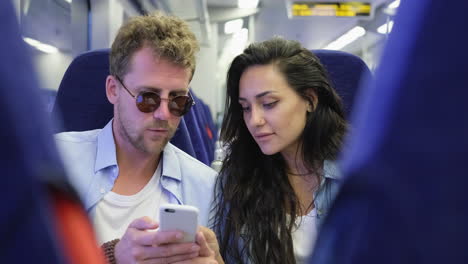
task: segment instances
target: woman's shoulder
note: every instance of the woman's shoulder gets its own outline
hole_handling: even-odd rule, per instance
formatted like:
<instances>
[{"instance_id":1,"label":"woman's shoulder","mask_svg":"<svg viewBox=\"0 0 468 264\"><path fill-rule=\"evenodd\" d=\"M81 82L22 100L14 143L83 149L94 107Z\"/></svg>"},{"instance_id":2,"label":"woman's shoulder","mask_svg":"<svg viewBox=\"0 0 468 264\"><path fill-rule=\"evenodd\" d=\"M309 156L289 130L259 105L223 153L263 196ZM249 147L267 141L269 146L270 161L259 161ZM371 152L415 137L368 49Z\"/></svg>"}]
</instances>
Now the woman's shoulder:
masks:
<instances>
[{"instance_id":1,"label":"woman's shoulder","mask_svg":"<svg viewBox=\"0 0 468 264\"><path fill-rule=\"evenodd\" d=\"M332 182L336 181L340 181L342 178L342 173L336 161L330 160L325 160L323 166L323 168L324 178L332 181Z\"/></svg>"},{"instance_id":2,"label":"woman's shoulder","mask_svg":"<svg viewBox=\"0 0 468 264\"><path fill-rule=\"evenodd\" d=\"M320 207L328 208L335 198L340 188L342 176L340 169L336 161L326 160L324 162L323 169L324 177L323 177L319 188L315 194L315 199L317 203L321 205Z\"/></svg>"},{"instance_id":3,"label":"woman's shoulder","mask_svg":"<svg viewBox=\"0 0 468 264\"><path fill-rule=\"evenodd\" d=\"M323 218L327 213L338 193L341 185L342 174L336 161L326 160L323 167L324 176L319 188L315 194L314 201L319 219L323 219Z\"/></svg>"}]
</instances>

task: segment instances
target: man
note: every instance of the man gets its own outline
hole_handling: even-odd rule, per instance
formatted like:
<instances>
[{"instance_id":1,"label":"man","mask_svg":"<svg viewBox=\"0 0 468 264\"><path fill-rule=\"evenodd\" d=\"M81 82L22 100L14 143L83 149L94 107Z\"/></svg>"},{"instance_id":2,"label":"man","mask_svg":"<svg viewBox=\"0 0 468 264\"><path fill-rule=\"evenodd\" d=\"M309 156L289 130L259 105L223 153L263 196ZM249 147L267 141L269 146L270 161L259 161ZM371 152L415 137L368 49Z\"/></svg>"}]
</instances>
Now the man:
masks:
<instances>
[{"instance_id":1,"label":"man","mask_svg":"<svg viewBox=\"0 0 468 264\"><path fill-rule=\"evenodd\" d=\"M59 133L56 138L73 183L81 196L95 228L99 240L110 263L177 263L216 263L217 241L212 231L204 227L197 235L196 243L176 243L182 236L181 232L147 232L157 228L159 205L166 203L186 204L196 206L200 211L200 225L207 225L214 182L216 172L169 143L177 128L181 118L192 106L192 99L188 88L195 69L195 54L199 49L198 42L186 23L178 18L159 14L133 18L121 27L112 45L110 56L110 74L106 80L106 92L108 100L114 105L114 118L102 129L80 132Z\"/></svg>"}]
</instances>

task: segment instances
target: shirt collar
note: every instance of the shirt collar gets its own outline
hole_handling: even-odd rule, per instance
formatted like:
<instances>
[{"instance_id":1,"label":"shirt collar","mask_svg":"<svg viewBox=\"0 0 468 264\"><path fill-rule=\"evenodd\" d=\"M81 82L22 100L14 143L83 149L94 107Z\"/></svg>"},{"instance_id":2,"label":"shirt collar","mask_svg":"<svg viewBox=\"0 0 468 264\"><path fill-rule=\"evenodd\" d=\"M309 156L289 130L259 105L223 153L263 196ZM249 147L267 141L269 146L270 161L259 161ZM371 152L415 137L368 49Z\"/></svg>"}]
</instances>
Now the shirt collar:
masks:
<instances>
[{"instance_id":1,"label":"shirt collar","mask_svg":"<svg viewBox=\"0 0 468 264\"><path fill-rule=\"evenodd\" d=\"M174 146L169 142L168 142L163 151L162 161L163 161L162 175L166 177L168 177L178 181L181 181L181 172L178 155L176 155Z\"/></svg>"},{"instance_id":2,"label":"shirt collar","mask_svg":"<svg viewBox=\"0 0 468 264\"><path fill-rule=\"evenodd\" d=\"M110 166L117 165L116 154L116 148L114 139L113 135L112 124L113 120L112 118L103 129L99 132L97 140L97 149L95 165L95 173L102 169Z\"/></svg>"},{"instance_id":3,"label":"shirt collar","mask_svg":"<svg viewBox=\"0 0 468 264\"><path fill-rule=\"evenodd\" d=\"M325 160L324 163L323 167L324 175L325 178L337 180L341 179L341 173L338 166L336 162L328 160Z\"/></svg>"},{"instance_id":4,"label":"shirt collar","mask_svg":"<svg viewBox=\"0 0 468 264\"><path fill-rule=\"evenodd\" d=\"M185 204L182 194L182 177L181 175L182 171L180 167L179 158L176 153L175 147L171 143L167 143L163 151L162 162L162 169L161 184L163 188L167 191L172 194L172 197L176 199L175 203L181 204Z\"/></svg>"}]
</instances>

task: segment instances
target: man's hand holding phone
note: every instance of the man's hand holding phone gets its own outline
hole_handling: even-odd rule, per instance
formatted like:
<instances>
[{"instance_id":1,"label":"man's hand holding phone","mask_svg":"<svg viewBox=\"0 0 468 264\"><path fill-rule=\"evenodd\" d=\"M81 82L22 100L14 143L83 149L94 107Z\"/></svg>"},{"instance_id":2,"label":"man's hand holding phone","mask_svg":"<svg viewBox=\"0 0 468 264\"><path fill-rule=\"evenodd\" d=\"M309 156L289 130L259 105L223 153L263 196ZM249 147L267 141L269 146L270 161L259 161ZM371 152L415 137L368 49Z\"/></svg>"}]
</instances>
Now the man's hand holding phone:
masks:
<instances>
[{"instance_id":1,"label":"man's hand holding phone","mask_svg":"<svg viewBox=\"0 0 468 264\"><path fill-rule=\"evenodd\" d=\"M157 264L162 263L166 264L170 263L181 264L220 264L224 263L219 254L219 246L214 232L207 228L198 225L198 209L194 207L169 204L160 207L160 223L154 221L147 217L143 217L135 220L130 224L121 240L116 244L114 253L117 264L136 263L153 263Z\"/></svg>"},{"instance_id":2,"label":"man's hand holding phone","mask_svg":"<svg viewBox=\"0 0 468 264\"><path fill-rule=\"evenodd\" d=\"M217 243L216 237L212 231L206 227L198 226L198 209L192 206L182 205L167 204L160 207L160 231L171 231L178 230L183 232L184 237L181 241L188 242L196 242L200 247L199 255L191 259L174 262L176 264L219 264L216 260L216 253L220 250L214 251L219 247ZM213 243L214 250L210 246ZM210 240L206 240L208 236ZM214 244L213 242L214 237Z\"/></svg>"},{"instance_id":3,"label":"man's hand holding phone","mask_svg":"<svg viewBox=\"0 0 468 264\"><path fill-rule=\"evenodd\" d=\"M196 242L201 247L199 252L199 256L189 260L179 261L173 264L225 264L219 253L219 246L216 237L214 233L211 229L201 226L199 226L198 232L196 238Z\"/></svg>"},{"instance_id":4,"label":"man's hand holding phone","mask_svg":"<svg viewBox=\"0 0 468 264\"><path fill-rule=\"evenodd\" d=\"M184 233L181 231L167 231L149 232L146 230L153 230L159 227L159 224L148 217L143 217L135 220L130 224L120 241L116 244L114 253L117 264L137 263L151 263L160 264L174 263L192 259L199 256L200 250L200 246L193 242L183 243ZM185 263L194 263L192 262L182 262Z\"/></svg>"}]
</instances>

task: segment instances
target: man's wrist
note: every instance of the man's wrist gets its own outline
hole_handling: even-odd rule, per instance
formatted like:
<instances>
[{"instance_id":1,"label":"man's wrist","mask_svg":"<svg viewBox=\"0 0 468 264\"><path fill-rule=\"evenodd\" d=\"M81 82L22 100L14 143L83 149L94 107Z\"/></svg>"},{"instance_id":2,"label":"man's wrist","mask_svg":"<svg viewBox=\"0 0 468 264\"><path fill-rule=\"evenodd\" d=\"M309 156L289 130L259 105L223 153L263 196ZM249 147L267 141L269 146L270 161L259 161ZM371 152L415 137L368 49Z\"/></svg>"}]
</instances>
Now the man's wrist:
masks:
<instances>
[{"instance_id":1,"label":"man's wrist","mask_svg":"<svg viewBox=\"0 0 468 264\"><path fill-rule=\"evenodd\" d=\"M119 239L115 239L110 241L109 241L102 244L101 247L104 253L107 263L112 264L116 264L115 254L115 248L116 244L121 240Z\"/></svg>"}]
</instances>

